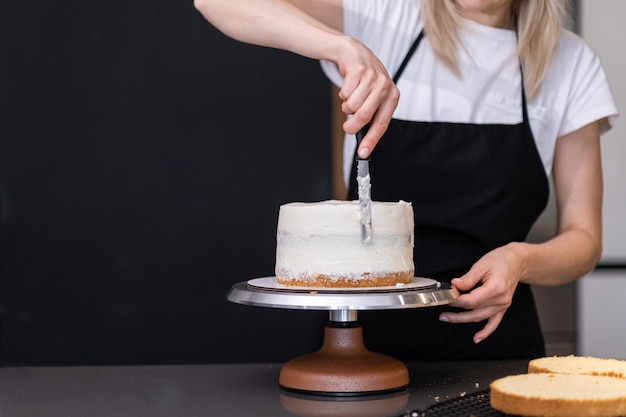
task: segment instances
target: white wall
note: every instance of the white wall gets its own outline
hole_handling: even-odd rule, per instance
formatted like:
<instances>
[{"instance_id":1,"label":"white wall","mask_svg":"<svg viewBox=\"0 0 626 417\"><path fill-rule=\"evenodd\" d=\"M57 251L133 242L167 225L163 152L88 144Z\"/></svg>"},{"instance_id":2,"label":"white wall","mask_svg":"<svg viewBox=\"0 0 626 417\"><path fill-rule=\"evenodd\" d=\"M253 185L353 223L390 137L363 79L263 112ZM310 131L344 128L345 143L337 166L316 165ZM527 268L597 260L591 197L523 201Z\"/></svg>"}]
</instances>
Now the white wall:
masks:
<instances>
[{"instance_id":1,"label":"white wall","mask_svg":"<svg viewBox=\"0 0 626 417\"><path fill-rule=\"evenodd\" d=\"M590 356L626 359L626 269L622 270L605 269L595 271L589 276L581 280L578 285L578 331L577 354L585 356Z\"/></svg>"},{"instance_id":2,"label":"white wall","mask_svg":"<svg viewBox=\"0 0 626 417\"><path fill-rule=\"evenodd\" d=\"M605 191L604 204L604 253L601 263L616 263L626 266L626 72L626 0L579 0L579 25L581 34L599 56L605 69L621 115L612 131L602 137L602 155L604 170Z\"/></svg>"},{"instance_id":3,"label":"white wall","mask_svg":"<svg viewBox=\"0 0 626 417\"><path fill-rule=\"evenodd\" d=\"M581 34L599 55L607 73L621 116L613 130L603 137L602 142L605 188L604 211L604 253L601 263L622 265L620 269L599 269L578 282L577 291L577 336L578 354L585 355L626 359L626 95L626 0L579 0L579 23Z\"/></svg>"}]
</instances>

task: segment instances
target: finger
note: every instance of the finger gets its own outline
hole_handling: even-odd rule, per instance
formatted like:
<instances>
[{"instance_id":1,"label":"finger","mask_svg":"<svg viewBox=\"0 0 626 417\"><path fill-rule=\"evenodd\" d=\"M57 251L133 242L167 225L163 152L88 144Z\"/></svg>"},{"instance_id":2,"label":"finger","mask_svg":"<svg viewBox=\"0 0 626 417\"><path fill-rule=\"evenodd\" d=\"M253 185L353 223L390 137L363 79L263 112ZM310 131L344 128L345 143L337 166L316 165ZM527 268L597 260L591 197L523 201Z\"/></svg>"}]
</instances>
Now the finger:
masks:
<instances>
[{"instance_id":1,"label":"finger","mask_svg":"<svg viewBox=\"0 0 626 417\"><path fill-rule=\"evenodd\" d=\"M490 304L494 304L491 302L494 298L493 293L489 285L484 285L475 288L471 293L462 294L456 299L454 303L450 304L451 306L456 307L462 308L467 310L471 310L475 309L480 306L484 306Z\"/></svg>"},{"instance_id":2,"label":"finger","mask_svg":"<svg viewBox=\"0 0 626 417\"><path fill-rule=\"evenodd\" d=\"M476 277L467 274L463 277L453 278L450 283L461 292L470 290L476 286L480 281L480 277L479 279L477 274Z\"/></svg>"},{"instance_id":3,"label":"finger","mask_svg":"<svg viewBox=\"0 0 626 417\"><path fill-rule=\"evenodd\" d=\"M365 88L363 83L361 88L355 88L349 95L341 96L343 101L341 107L342 112L348 115L353 115L359 112L363 113L363 107L367 101L368 96L372 93ZM370 120L373 115L373 111L365 122L366 123ZM364 115L360 115L359 118L366 116Z\"/></svg>"},{"instance_id":4,"label":"finger","mask_svg":"<svg viewBox=\"0 0 626 417\"><path fill-rule=\"evenodd\" d=\"M497 328L500 324L505 313L499 313L492 316L488 319L487 323L484 328L475 334L473 338L474 343L477 344L481 342L490 336Z\"/></svg>"},{"instance_id":5,"label":"finger","mask_svg":"<svg viewBox=\"0 0 626 417\"><path fill-rule=\"evenodd\" d=\"M385 79L378 81L372 81L367 78L361 78L357 84L353 80L354 87L348 96L347 92L340 94L343 99L341 108L344 113L352 116L346 123L344 127L347 133L354 134L367 124L374 121L376 117L385 118L390 120L397 103L399 97L399 93L396 87L387 83Z\"/></svg>"},{"instance_id":6,"label":"finger","mask_svg":"<svg viewBox=\"0 0 626 417\"><path fill-rule=\"evenodd\" d=\"M460 277L451 280L451 284L461 291L468 291L475 287L479 283L484 274L483 268L480 268L478 264L474 264L466 274Z\"/></svg>"},{"instance_id":7,"label":"finger","mask_svg":"<svg viewBox=\"0 0 626 417\"><path fill-rule=\"evenodd\" d=\"M356 112L352 117L345 122L343 127L346 132L355 134L364 126L369 124L369 129L362 141L359 150L359 157L364 158L370 157L369 156L388 128L399 99L399 93L389 95L381 104L375 94L371 94L366 101Z\"/></svg>"},{"instance_id":8,"label":"finger","mask_svg":"<svg viewBox=\"0 0 626 417\"><path fill-rule=\"evenodd\" d=\"M360 84L358 77L354 77L346 76L338 94L339 98L345 103L349 99ZM342 109L346 114L350 114L353 112L347 112Z\"/></svg>"},{"instance_id":9,"label":"finger","mask_svg":"<svg viewBox=\"0 0 626 417\"><path fill-rule=\"evenodd\" d=\"M360 144L358 151L358 156L364 159L369 157L387 129L388 125L388 121L382 121L375 117L370 123L367 133L364 137Z\"/></svg>"},{"instance_id":10,"label":"finger","mask_svg":"<svg viewBox=\"0 0 626 417\"><path fill-rule=\"evenodd\" d=\"M460 323L477 323L488 319L499 312L499 308L487 307L485 308L461 312L444 312L440 314L439 319L444 322L457 324Z\"/></svg>"},{"instance_id":11,"label":"finger","mask_svg":"<svg viewBox=\"0 0 626 417\"><path fill-rule=\"evenodd\" d=\"M342 100L342 111L346 114L351 115L359 111L372 95L376 96L375 92L381 83L377 78L382 76L371 69L364 69L360 71L354 71L345 77L344 84L340 90L339 96ZM373 111L369 119L364 122L369 122L374 113ZM386 80L383 77L382 81L383 85Z\"/></svg>"}]
</instances>

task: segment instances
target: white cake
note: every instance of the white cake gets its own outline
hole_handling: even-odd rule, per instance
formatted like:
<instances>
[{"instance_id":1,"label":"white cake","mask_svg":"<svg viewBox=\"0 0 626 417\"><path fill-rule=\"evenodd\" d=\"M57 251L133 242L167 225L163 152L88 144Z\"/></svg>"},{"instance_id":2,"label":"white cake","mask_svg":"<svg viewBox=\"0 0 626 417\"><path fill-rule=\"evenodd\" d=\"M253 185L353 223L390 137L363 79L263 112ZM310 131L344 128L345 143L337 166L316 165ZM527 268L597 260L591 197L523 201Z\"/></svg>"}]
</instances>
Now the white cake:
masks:
<instances>
[{"instance_id":1,"label":"white cake","mask_svg":"<svg viewBox=\"0 0 626 417\"><path fill-rule=\"evenodd\" d=\"M344 201L330 200L316 203L291 203L280 206L277 231L276 270L277 281L283 285L314 287L358 287L387 286L411 282L414 276L413 250L414 236L414 218L411 204L403 201L395 203L372 202L372 241L370 245L363 245L361 241L361 229L359 205L357 201Z\"/></svg>"}]
</instances>

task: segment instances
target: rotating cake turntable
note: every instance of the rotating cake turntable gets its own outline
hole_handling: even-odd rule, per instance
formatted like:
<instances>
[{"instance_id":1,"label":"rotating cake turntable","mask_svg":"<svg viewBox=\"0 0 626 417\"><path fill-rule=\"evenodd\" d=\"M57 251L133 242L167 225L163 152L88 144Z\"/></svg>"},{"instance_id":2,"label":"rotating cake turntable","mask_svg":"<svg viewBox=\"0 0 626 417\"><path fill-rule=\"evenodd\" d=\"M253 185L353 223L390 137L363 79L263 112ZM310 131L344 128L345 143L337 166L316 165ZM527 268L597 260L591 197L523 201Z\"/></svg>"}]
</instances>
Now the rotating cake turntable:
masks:
<instances>
[{"instance_id":1,"label":"rotating cake turntable","mask_svg":"<svg viewBox=\"0 0 626 417\"><path fill-rule=\"evenodd\" d=\"M337 396L355 396L391 393L406 389L410 381L406 365L395 358L368 350L363 343L363 330L358 321L358 310L378 310L420 308L444 305L454 302L459 295L458 291L449 284L425 278L414 278L411 283L389 287L335 288L285 286L277 283L274 277L267 277L234 284L227 295L229 301L245 305L289 309L329 310L330 322L325 328L323 346L317 351L291 360L284 364L280 371L279 384L286 391L309 394Z\"/></svg>"}]
</instances>

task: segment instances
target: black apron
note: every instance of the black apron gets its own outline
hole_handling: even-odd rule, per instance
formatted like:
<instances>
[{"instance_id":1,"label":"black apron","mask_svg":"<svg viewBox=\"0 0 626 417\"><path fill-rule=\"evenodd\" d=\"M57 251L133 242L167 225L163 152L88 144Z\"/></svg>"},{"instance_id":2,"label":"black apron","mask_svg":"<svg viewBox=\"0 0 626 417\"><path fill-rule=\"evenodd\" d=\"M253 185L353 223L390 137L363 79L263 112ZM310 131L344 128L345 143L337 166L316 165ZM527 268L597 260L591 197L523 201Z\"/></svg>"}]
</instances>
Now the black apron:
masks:
<instances>
[{"instance_id":1,"label":"black apron","mask_svg":"<svg viewBox=\"0 0 626 417\"><path fill-rule=\"evenodd\" d=\"M522 76L521 93L523 121L516 125L405 121L393 119L386 133L371 156L372 198L376 201L408 201L412 203L415 215L415 236L414 259L417 276L432 278L446 282L467 272L476 261L488 252L513 241L524 241L530 229L547 204L549 193L548 180L534 140L529 122ZM401 310L359 312L359 320L363 326L366 345L372 350L389 354L405 361L513 358L531 358L545 355L545 346L530 285L519 284L510 307L497 330L480 344L473 344L473 335L484 327L485 323L457 324L439 322L438 317L442 311L460 311L450 307L424 308ZM422 38L423 31L414 43L394 78L396 83ZM357 199L356 170L354 165L349 190L349 199Z\"/></svg>"}]
</instances>

